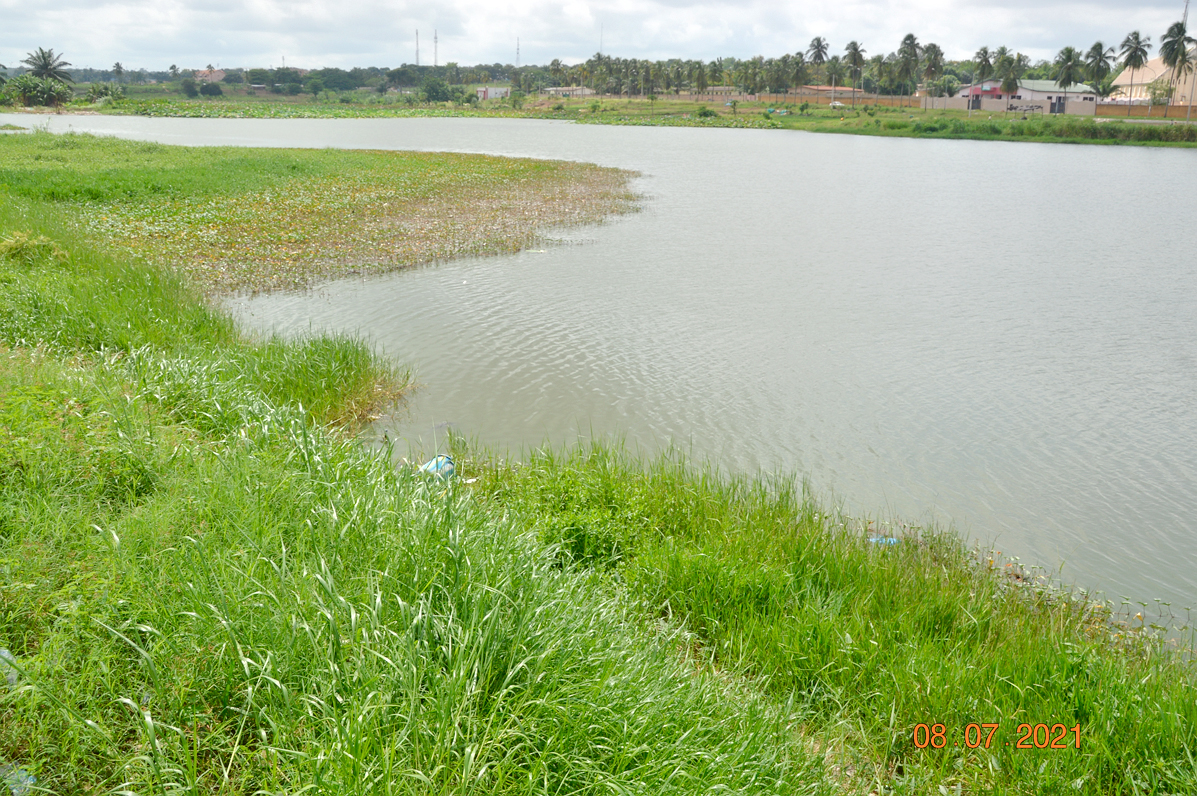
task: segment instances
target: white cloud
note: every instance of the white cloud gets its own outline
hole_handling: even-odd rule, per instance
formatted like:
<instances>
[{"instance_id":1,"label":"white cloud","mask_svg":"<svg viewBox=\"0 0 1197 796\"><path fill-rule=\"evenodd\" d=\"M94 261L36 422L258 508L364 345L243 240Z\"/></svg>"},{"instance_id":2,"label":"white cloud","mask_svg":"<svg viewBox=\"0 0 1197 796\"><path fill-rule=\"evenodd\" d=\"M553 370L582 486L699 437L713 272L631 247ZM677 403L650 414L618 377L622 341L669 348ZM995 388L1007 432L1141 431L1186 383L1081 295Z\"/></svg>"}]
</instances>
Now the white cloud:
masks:
<instances>
[{"instance_id":1,"label":"white cloud","mask_svg":"<svg viewBox=\"0 0 1197 796\"><path fill-rule=\"evenodd\" d=\"M604 52L626 57L652 58L775 55L802 50L815 35L827 37L836 53L851 39L861 41L870 54L893 51L904 34L913 31L922 42L935 41L953 58L966 57L980 45L1005 45L1037 58L1050 56L1064 45L1087 46L1097 39L1116 45L1134 28L1156 39L1183 11L1179 0L935 0L843 0L837 3L799 1L781 5L763 0L514 0L500 4L452 0L436 5L409 0L341 2L330 0L203 0L130 0L118 3L60 0L51 6L20 0L0 0L0 61L14 67L34 47L54 48L77 66L107 67L117 60L132 68L163 69L172 63L195 68L214 62L226 66L271 66L283 61L296 66L394 66L415 60L415 29L420 29L421 62L432 62L434 29L438 37L438 61L468 63L514 62L518 36L522 63L583 60L599 49L601 31Z\"/></svg>"}]
</instances>

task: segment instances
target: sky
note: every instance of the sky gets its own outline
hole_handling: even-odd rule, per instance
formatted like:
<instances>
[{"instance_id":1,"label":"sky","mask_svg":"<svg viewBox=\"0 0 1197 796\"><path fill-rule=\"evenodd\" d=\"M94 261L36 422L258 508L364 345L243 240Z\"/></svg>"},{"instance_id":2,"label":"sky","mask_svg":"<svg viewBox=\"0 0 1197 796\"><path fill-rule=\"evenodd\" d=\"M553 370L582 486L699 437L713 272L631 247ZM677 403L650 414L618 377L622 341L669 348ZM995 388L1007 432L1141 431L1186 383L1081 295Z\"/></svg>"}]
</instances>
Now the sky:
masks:
<instances>
[{"instance_id":1,"label":"sky","mask_svg":"<svg viewBox=\"0 0 1197 796\"><path fill-rule=\"evenodd\" d=\"M894 51L905 33L939 44L950 60L968 58L979 46L1007 46L1037 59L1051 57L1064 45L1087 48L1099 40L1116 47L1130 30L1139 30L1157 43L1169 24L1181 18L1185 0L788 0L509 0L499 3L470 0L351 0L55 0L51 2L0 0L0 63L13 67L36 47L52 48L76 67L107 68L119 60L127 69L201 68L210 63L224 67L276 67L285 64L303 68L370 66L394 67L416 61L416 34L419 30L420 64L433 63L435 30L437 63L515 63L518 38L520 64L546 64L554 58L577 64L600 50L614 56L654 59L777 56L805 49L814 35L829 39L832 53L841 53L849 40L860 40L869 56Z\"/></svg>"}]
</instances>

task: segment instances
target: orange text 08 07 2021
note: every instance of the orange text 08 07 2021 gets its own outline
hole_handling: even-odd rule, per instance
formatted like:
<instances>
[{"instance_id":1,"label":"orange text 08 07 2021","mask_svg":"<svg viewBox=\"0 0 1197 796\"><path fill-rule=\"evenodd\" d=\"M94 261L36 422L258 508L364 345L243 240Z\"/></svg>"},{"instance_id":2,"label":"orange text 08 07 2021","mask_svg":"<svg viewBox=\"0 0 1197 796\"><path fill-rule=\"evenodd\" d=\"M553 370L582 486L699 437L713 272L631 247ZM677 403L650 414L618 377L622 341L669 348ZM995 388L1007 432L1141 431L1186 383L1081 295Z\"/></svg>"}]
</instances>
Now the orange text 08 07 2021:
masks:
<instances>
[{"instance_id":1,"label":"orange text 08 07 2021","mask_svg":"<svg viewBox=\"0 0 1197 796\"><path fill-rule=\"evenodd\" d=\"M961 731L958 727L952 730L942 723L928 724L916 724L913 731L913 743L918 748L942 749L947 747L988 748L1002 744L1018 749L1080 749L1081 735L1079 723L1071 728L1061 723L1021 723L1017 725L1014 737L1008 740L996 736L1002 724L996 723L969 723Z\"/></svg>"}]
</instances>

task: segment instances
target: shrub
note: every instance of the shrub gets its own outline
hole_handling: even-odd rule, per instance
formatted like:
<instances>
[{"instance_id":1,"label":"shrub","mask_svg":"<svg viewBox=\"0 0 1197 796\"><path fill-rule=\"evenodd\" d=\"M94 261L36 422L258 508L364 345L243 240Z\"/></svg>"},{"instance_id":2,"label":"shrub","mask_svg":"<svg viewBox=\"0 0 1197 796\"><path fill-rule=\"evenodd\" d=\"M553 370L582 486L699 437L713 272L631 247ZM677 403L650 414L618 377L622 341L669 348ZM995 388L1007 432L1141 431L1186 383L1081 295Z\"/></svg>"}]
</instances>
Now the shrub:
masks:
<instances>
[{"instance_id":1,"label":"shrub","mask_svg":"<svg viewBox=\"0 0 1197 796\"><path fill-rule=\"evenodd\" d=\"M199 91L196 82L193 78L184 78L180 84L185 95L190 98L198 97Z\"/></svg>"},{"instance_id":2,"label":"shrub","mask_svg":"<svg viewBox=\"0 0 1197 796\"><path fill-rule=\"evenodd\" d=\"M289 95L295 96L301 93L302 89L302 84L295 82L291 82L284 85L285 92Z\"/></svg>"},{"instance_id":3,"label":"shrub","mask_svg":"<svg viewBox=\"0 0 1197 796\"><path fill-rule=\"evenodd\" d=\"M900 130L909 127L909 122L902 120L887 120L884 124L885 129L894 130Z\"/></svg>"},{"instance_id":4,"label":"shrub","mask_svg":"<svg viewBox=\"0 0 1197 796\"><path fill-rule=\"evenodd\" d=\"M25 106L59 106L68 102L73 98L73 90L64 82L50 78L37 78L29 74L24 74L10 80L4 87L5 93Z\"/></svg>"},{"instance_id":5,"label":"shrub","mask_svg":"<svg viewBox=\"0 0 1197 796\"><path fill-rule=\"evenodd\" d=\"M718 116L717 112L705 106L700 106L695 114L699 118L712 118Z\"/></svg>"},{"instance_id":6,"label":"shrub","mask_svg":"<svg viewBox=\"0 0 1197 796\"><path fill-rule=\"evenodd\" d=\"M199 94L204 96L213 97L224 95L221 86L217 83L206 83L199 88Z\"/></svg>"},{"instance_id":7,"label":"shrub","mask_svg":"<svg viewBox=\"0 0 1197 796\"><path fill-rule=\"evenodd\" d=\"M88 101L94 103L104 99L117 100L126 98L126 93L124 87L111 83L93 83L89 88L86 96Z\"/></svg>"},{"instance_id":8,"label":"shrub","mask_svg":"<svg viewBox=\"0 0 1197 796\"><path fill-rule=\"evenodd\" d=\"M562 103L557 103L552 106L552 111L564 111L566 106Z\"/></svg>"}]
</instances>

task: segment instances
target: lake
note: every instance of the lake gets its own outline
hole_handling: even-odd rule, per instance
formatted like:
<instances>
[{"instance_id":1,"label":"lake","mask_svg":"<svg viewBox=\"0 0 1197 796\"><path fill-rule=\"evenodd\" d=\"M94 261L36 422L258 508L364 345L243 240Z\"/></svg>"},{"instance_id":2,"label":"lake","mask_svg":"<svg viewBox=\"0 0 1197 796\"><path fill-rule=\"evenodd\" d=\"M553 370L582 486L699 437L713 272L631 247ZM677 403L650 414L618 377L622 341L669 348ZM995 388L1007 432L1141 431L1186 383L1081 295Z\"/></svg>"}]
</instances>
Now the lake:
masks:
<instances>
[{"instance_id":1,"label":"lake","mask_svg":"<svg viewBox=\"0 0 1197 796\"><path fill-rule=\"evenodd\" d=\"M438 422L512 454L545 443L560 445L594 434L621 436L645 453L671 444L732 473L785 470L806 475L818 494L860 515L942 523L1107 597L1197 605L1197 412L1197 260L1193 254L1197 150L834 136L780 131L588 126L546 121L469 119L282 120L187 120L66 116L37 118L52 130L75 129L171 143L440 150L580 160L636 170L644 210L600 226L562 231L542 246L513 256L463 260L391 275L326 284L309 292L232 300L228 305L250 327L297 334L316 329L355 330L416 370L421 387L387 433L427 445ZM29 116L0 116L0 123L31 124Z\"/></svg>"}]
</instances>

